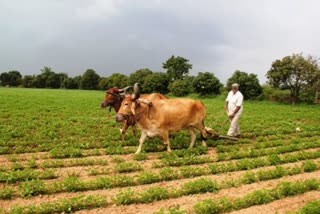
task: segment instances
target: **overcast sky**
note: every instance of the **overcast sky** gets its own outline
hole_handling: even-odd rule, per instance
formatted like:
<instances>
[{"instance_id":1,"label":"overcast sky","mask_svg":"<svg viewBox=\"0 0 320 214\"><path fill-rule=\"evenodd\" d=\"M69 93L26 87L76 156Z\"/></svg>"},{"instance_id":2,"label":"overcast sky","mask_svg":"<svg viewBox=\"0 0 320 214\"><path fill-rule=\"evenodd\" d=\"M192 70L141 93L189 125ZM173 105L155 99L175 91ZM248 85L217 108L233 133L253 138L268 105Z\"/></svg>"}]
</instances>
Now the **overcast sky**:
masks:
<instances>
[{"instance_id":1,"label":"overcast sky","mask_svg":"<svg viewBox=\"0 0 320 214\"><path fill-rule=\"evenodd\" d=\"M38 74L43 66L49 66L56 72L63 72L73 76L81 74L88 68L93 68L100 76L108 76L115 72L127 74L141 68L147 67L154 71L163 71L162 63L172 55L178 55L189 59L193 65L192 74L203 71L213 72L223 83L238 69L250 73L257 73L261 83L265 82L265 74L274 60L295 53L302 52L306 55L320 56L320 1L312 0L133 0L0 0L0 72L12 70L17 70L24 74Z\"/></svg>"}]
</instances>

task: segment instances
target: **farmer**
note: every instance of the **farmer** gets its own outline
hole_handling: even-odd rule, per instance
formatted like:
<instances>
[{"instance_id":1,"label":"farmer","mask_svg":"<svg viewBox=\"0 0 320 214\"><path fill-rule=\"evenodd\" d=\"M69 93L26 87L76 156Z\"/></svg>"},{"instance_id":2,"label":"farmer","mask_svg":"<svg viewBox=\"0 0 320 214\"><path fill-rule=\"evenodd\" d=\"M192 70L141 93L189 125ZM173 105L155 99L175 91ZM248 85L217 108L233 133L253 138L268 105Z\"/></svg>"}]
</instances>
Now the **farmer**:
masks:
<instances>
[{"instance_id":1,"label":"farmer","mask_svg":"<svg viewBox=\"0 0 320 214\"><path fill-rule=\"evenodd\" d=\"M224 108L227 113L231 123L230 127L228 131L227 135L233 137L240 137L240 128L238 122L238 120L242 112L243 108L243 96L241 92L239 90L239 84L235 83L233 84L232 85L232 89L228 94Z\"/></svg>"}]
</instances>

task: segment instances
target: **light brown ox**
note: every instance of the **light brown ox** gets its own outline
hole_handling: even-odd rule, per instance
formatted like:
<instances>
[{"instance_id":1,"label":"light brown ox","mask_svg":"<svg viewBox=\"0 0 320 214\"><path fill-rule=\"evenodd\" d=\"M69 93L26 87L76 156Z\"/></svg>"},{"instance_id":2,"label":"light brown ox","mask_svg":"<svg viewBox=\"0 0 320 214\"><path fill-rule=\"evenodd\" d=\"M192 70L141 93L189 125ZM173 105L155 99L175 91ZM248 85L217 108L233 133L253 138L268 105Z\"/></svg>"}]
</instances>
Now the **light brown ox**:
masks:
<instances>
[{"instance_id":1,"label":"light brown ox","mask_svg":"<svg viewBox=\"0 0 320 214\"><path fill-rule=\"evenodd\" d=\"M204 124L204 120L206 116L206 110L204 104L200 101L186 98L168 99L155 99L155 94L150 94L148 97L140 98L140 93L138 85L135 83L134 90L134 94L125 98L122 102L119 110L116 115L117 122L120 122L133 115L135 116L137 122L142 130L141 136L139 140L139 145L136 154L141 152L141 149L146 137L151 137L160 136L167 145L167 151L171 152L169 137L169 133L179 131L185 129L189 131L191 138L191 142L189 148L193 147L196 139L195 128L199 130L201 134L203 146L206 146L206 132Z\"/></svg>"},{"instance_id":2,"label":"light brown ox","mask_svg":"<svg viewBox=\"0 0 320 214\"><path fill-rule=\"evenodd\" d=\"M120 89L116 87L110 88L107 90L103 100L101 103L101 108L105 108L105 107L109 106L109 110L110 112L112 107L116 113L119 111L121 104L126 95L126 91L130 88L132 88L132 86L127 86L127 87ZM134 136L136 136L137 131L136 130L136 122L135 118L132 114L131 116L126 118L126 120L123 120L123 126L121 130L120 128L121 137L122 141L124 141L125 135L127 130L131 125ZM154 99L169 99L166 96L159 93L156 93L153 95ZM151 94L141 94L141 97L144 98L148 97Z\"/></svg>"}]
</instances>

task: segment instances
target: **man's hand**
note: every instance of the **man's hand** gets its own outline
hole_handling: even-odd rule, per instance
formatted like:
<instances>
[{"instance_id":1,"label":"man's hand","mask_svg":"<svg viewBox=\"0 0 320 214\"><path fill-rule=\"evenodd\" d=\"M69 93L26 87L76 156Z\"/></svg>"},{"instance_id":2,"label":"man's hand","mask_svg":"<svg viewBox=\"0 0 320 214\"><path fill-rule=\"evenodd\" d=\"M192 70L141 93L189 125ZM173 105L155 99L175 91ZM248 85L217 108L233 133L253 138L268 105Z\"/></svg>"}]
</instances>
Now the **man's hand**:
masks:
<instances>
[{"instance_id":1,"label":"man's hand","mask_svg":"<svg viewBox=\"0 0 320 214\"><path fill-rule=\"evenodd\" d=\"M224 105L224 109L227 113L228 112L227 107L227 105Z\"/></svg>"},{"instance_id":2,"label":"man's hand","mask_svg":"<svg viewBox=\"0 0 320 214\"><path fill-rule=\"evenodd\" d=\"M229 115L228 113L228 116L231 120L234 116L234 113L230 113Z\"/></svg>"}]
</instances>

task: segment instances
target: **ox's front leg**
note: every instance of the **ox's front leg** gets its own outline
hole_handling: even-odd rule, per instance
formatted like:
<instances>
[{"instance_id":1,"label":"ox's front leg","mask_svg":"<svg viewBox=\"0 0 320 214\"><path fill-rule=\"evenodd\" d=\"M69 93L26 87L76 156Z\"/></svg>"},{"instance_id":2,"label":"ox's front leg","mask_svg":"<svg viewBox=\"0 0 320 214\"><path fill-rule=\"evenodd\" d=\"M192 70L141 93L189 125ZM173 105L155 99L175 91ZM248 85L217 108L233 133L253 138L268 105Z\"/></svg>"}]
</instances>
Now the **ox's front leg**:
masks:
<instances>
[{"instance_id":1,"label":"ox's front leg","mask_svg":"<svg viewBox=\"0 0 320 214\"><path fill-rule=\"evenodd\" d=\"M132 125L132 130L135 137L137 137L137 130L136 125Z\"/></svg>"},{"instance_id":2,"label":"ox's front leg","mask_svg":"<svg viewBox=\"0 0 320 214\"><path fill-rule=\"evenodd\" d=\"M141 152L142 147L143 143L145 140L147 136L147 133L144 131L142 131L141 136L139 140L139 145L137 150L135 154L137 154Z\"/></svg>"},{"instance_id":3,"label":"ox's front leg","mask_svg":"<svg viewBox=\"0 0 320 214\"><path fill-rule=\"evenodd\" d=\"M195 132L193 128L189 128L188 130L190 135L191 140L190 144L189 149L192 148L193 148L194 144L195 144L196 136Z\"/></svg>"},{"instance_id":4,"label":"ox's front leg","mask_svg":"<svg viewBox=\"0 0 320 214\"><path fill-rule=\"evenodd\" d=\"M171 150L169 138L169 132L165 131L162 131L161 134L162 138L164 142L164 144L168 145L167 146L167 152L171 152Z\"/></svg>"},{"instance_id":5,"label":"ox's front leg","mask_svg":"<svg viewBox=\"0 0 320 214\"><path fill-rule=\"evenodd\" d=\"M123 120L123 128L121 129L120 130L122 143L124 141L126 132L128 128L128 124L126 119L124 122Z\"/></svg>"}]
</instances>

